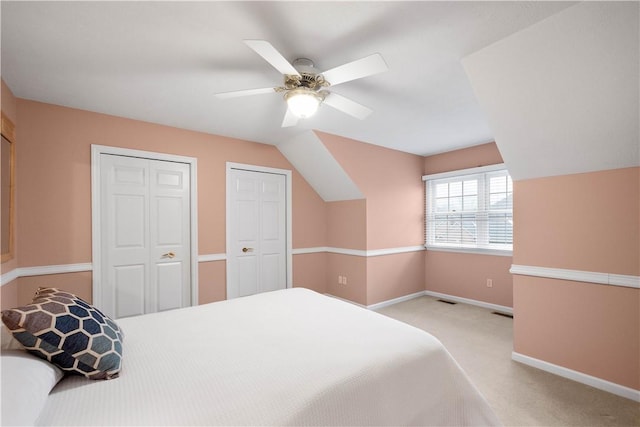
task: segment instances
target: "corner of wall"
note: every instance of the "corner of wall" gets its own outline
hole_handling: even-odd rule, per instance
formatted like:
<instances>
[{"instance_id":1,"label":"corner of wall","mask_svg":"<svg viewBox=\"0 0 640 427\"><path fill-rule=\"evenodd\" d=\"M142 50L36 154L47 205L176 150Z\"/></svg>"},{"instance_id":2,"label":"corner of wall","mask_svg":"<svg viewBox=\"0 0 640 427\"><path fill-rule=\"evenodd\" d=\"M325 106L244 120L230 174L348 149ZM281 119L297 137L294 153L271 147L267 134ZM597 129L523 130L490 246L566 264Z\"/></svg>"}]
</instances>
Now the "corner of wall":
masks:
<instances>
[{"instance_id":1,"label":"corner of wall","mask_svg":"<svg viewBox=\"0 0 640 427\"><path fill-rule=\"evenodd\" d=\"M334 201L360 199L364 197L361 191L318 138L314 131L305 131L276 146L278 149L325 201Z\"/></svg>"}]
</instances>

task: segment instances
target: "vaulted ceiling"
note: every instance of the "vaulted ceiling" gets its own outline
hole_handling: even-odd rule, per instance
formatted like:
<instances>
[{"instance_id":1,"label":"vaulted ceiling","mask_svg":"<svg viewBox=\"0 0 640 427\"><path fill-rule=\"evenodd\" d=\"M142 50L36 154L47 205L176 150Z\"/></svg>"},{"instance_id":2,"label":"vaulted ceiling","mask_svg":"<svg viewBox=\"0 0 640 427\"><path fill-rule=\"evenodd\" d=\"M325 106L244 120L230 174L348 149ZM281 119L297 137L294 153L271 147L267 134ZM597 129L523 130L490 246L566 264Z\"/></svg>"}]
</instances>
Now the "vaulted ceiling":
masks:
<instances>
[{"instance_id":1,"label":"vaulted ceiling","mask_svg":"<svg viewBox=\"0 0 640 427\"><path fill-rule=\"evenodd\" d=\"M275 145L311 128L420 155L432 154L493 141L494 135L477 101L460 59L554 14L573 4L568 2L365 2L242 2L92 2L1 2L2 24L2 78L18 97ZM374 110L373 114L362 121L323 105L317 115L285 130L280 126L287 107L279 93L224 100L213 97L220 92L282 85L282 75L243 43L244 38L268 40L289 62L300 57L312 59L321 71L376 53L382 54L390 71L336 86L334 91Z\"/></svg>"},{"instance_id":2,"label":"vaulted ceiling","mask_svg":"<svg viewBox=\"0 0 640 427\"><path fill-rule=\"evenodd\" d=\"M419 155L428 155L495 141L514 180L640 165L640 45L639 2L597 2L371 1L157 2L0 2L2 25L1 76L17 97L275 145L295 164L319 172L334 164L310 167L321 160L311 155L312 129ZM388 65L389 71L330 87L332 91L373 109L373 114L361 121L323 104L316 115L288 128L280 127L287 107L281 94L275 92L224 100L216 98L215 93L283 85L282 74L242 42L247 39L268 40L290 63L297 58L310 58L320 72L379 52Z\"/></svg>"}]
</instances>

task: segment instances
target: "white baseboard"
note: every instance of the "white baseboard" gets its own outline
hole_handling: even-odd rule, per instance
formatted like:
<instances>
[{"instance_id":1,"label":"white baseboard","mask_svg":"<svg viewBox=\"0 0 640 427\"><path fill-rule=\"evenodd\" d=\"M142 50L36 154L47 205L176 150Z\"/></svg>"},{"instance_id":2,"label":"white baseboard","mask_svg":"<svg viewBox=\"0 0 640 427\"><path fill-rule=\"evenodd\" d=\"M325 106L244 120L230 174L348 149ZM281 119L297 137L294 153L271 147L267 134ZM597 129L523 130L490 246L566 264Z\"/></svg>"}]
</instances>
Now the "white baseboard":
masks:
<instances>
[{"instance_id":1,"label":"white baseboard","mask_svg":"<svg viewBox=\"0 0 640 427\"><path fill-rule=\"evenodd\" d=\"M441 299L473 305L499 312L513 315L513 308L511 307L494 304L461 297L426 290L423 294L430 296Z\"/></svg>"},{"instance_id":2,"label":"white baseboard","mask_svg":"<svg viewBox=\"0 0 640 427\"><path fill-rule=\"evenodd\" d=\"M595 377L557 365L515 352L512 352L512 360L571 380L614 394L640 403L640 391Z\"/></svg>"},{"instance_id":3,"label":"white baseboard","mask_svg":"<svg viewBox=\"0 0 640 427\"><path fill-rule=\"evenodd\" d=\"M363 308L375 311L375 310L391 305L412 299L419 297L424 296L424 290L416 293L396 298L378 303L370 305L365 305L343 298L327 293L325 295Z\"/></svg>"},{"instance_id":4,"label":"white baseboard","mask_svg":"<svg viewBox=\"0 0 640 427\"><path fill-rule=\"evenodd\" d=\"M349 302L358 306L372 310L377 310L382 308L388 306L420 297L425 295L447 300L457 302L473 305L499 312L504 313L513 314L513 309L510 307L494 304L484 302L431 291L421 291L416 293L411 294L366 306L358 303L329 294L326 295Z\"/></svg>"},{"instance_id":5,"label":"white baseboard","mask_svg":"<svg viewBox=\"0 0 640 427\"><path fill-rule=\"evenodd\" d=\"M350 300L343 298L327 293L323 294L329 297L334 298L338 300L352 304L362 308L367 308L366 306Z\"/></svg>"},{"instance_id":6,"label":"white baseboard","mask_svg":"<svg viewBox=\"0 0 640 427\"><path fill-rule=\"evenodd\" d=\"M421 291L419 292L403 296L389 300L374 304L366 306L366 308L374 311L384 307L402 302L417 298L425 295L425 291Z\"/></svg>"}]
</instances>

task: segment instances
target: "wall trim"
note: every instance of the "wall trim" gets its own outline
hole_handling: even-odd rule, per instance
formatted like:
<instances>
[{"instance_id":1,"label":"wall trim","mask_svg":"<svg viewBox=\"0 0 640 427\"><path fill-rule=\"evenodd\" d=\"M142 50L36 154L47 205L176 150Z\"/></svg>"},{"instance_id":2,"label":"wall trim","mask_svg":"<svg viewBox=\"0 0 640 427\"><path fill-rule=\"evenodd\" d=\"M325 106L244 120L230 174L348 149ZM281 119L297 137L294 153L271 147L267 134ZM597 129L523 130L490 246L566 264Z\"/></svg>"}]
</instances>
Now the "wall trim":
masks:
<instances>
[{"instance_id":1,"label":"wall trim","mask_svg":"<svg viewBox=\"0 0 640 427\"><path fill-rule=\"evenodd\" d=\"M417 298L425 296L425 291L421 291L415 293L399 297L381 302L366 306L367 309L372 310L377 310L385 307Z\"/></svg>"},{"instance_id":2,"label":"wall trim","mask_svg":"<svg viewBox=\"0 0 640 427\"><path fill-rule=\"evenodd\" d=\"M367 256L367 250L351 249L345 248L327 247L326 250L327 253L332 253L336 254L347 255L365 257Z\"/></svg>"},{"instance_id":3,"label":"wall trim","mask_svg":"<svg viewBox=\"0 0 640 427\"><path fill-rule=\"evenodd\" d=\"M511 307L470 299L452 295L451 295L427 290L424 291L425 295L430 296L441 299L473 305L499 312L513 315L513 308Z\"/></svg>"},{"instance_id":4,"label":"wall trim","mask_svg":"<svg viewBox=\"0 0 640 427\"><path fill-rule=\"evenodd\" d=\"M628 287L640 289L640 276L626 275L565 269L520 265L513 264L509 270L511 274L575 281L592 283L606 285Z\"/></svg>"},{"instance_id":5,"label":"wall trim","mask_svg":"<svg viewBox=\"0 0 640 427\"><path fill-rule=\"evenodd\" d=\"M0 286L3 286L15 280L19 277L19 269L16 268L5 273L0 276Z\"/></svg>"},{"instance_id":6,"label":"wall trim","mask_svg":"<svg viewBox=\"0 0 640 427\"><path fill-rule=\"evenodd\" d=\"M218 253L216 254L210 254L198 255L198 262L207 262L218 261L222 261L226 260L226 253Z\"/></svg>"},{"instance_id":7,"label":"wall trim","mask_svg":"<svg viewBox=\"0 0 640 427\"><path fill-rule=\"evenodd\" d=\"M79 272L92 271L92 263L79 263L77 264L71 264L53 265L43 266L25 267L19 268L19 277L35 276L44 275L59 274Z\"/></svg>"},{"instance_id":8,"label":"wall trim","mask_svg":"<svg viewBox=\"0 0 640 427\"><path fill-rule=\"evenodd\" d=\"M292 253L295 255L317 253L330 253L366 257L372 257L405 253L421 251L425 250L424 245L416 245L418 246L413 246L390 248L382 249L366 250L330 247L314 247L293 249Z\"/></svg>"},{"instance_id":9,"label":"wall trim","mask_svg":"<svg viewBox=\"0 0 640 427\"><path fill-rule=\"evenodd\" d=\"M538 359L515 352L512 352L512 360L565 378L599 389L640 403L640 391L596 377L576 371Z\"/></svg>"},{"instance_id":10,"label":"wall trim","mask_svg":"<svg viewBox=\"0 0 640 427\"><path fill-rule=\"evenodd\" d=\"M0 276L1 285L5 285L18 278L23 277L46 275L70 273L92 271L92 263L78 263L74 264L51 265L45 266L23 267L14 269Z\"/></svg>"},{"instance_id":11,"label":"wall trim","mask_svg":"<svg viewBox=\"0 0 640 427\"><path fill-rule=\"evenodd\" d=\"M292 254L295 255L307 254L320 253L328 252L328 248L326 247L311 247L307 248L300 248L292 249Z\"/></svg>"},{"instance_id":12,"label":"wall trim","mask_svg":"<svg viewBox=\"0 0 640 427\"><path fill-rule=\"evenodd\" d=\"M371 257L389 255L404 253L423 251L426 249L423 245L416 245L418 246L413 246L392 248L371 250L366 250L366 256Z\"/></svg>"},{"instance_id":13,"label":"wall trim","mask_svg":"<svg viewBox=\"0 0 640 427\"><path fill-rule=\"evenodd\" d=\"M93 263L77 263L75 264L67 264L55 265L39 266L15 268L5 273L0 276L0 286L7 284L21 277L70 273L89 271L93 271ZM213 254L197 255L197 263L204 262L221 261L226 260L226 253L220 253L218 254Z\"/></svg>"}]
</instances>

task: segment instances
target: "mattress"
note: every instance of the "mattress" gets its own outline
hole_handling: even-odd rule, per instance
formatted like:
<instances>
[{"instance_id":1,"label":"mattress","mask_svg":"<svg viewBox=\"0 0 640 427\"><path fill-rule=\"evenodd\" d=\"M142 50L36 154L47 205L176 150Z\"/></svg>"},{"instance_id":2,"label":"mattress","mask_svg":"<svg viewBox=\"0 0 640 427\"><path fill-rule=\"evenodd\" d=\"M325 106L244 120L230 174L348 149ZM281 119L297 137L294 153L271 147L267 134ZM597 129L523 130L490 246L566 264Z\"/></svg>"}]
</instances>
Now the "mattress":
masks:
<instances>
[{"instance_id":1,"label":"mattress","mask_svg":"<svg viewBox=\"0 0 640 427\"><path fill-rule=\"evenodd\" d=\"M96 382L79 376L67 376L52 390L36 425L380 425L498 425L499 421L489 406L442 344L428 333L360 307L301 288L294 288L198 306L117 320L125 334L123 363L119 378Z\"/></svg>"}]
</instances>

